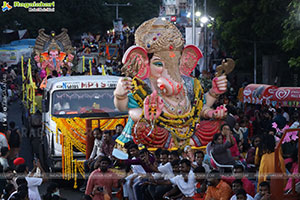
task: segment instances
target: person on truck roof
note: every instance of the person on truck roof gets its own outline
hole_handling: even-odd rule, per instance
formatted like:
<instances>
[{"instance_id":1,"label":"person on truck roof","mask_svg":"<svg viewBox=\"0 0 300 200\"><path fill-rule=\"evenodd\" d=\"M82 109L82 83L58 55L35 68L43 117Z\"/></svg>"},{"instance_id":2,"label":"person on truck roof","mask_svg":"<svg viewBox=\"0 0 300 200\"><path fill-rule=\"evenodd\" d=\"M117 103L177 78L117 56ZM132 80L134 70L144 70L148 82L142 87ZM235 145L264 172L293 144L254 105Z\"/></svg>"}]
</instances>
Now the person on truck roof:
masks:
<instances>
[{"instance_id":1,"label":"person on truck roof","mask_svg":"<svg viewBox=\"0 0 300 200\"><path fill-rule=\"evenodd\" d=\"M70 76L68 73L68 68L64 66L62 69L62 75L60 76L67 77L65 76Z\"/></svg>"}]
</instances>

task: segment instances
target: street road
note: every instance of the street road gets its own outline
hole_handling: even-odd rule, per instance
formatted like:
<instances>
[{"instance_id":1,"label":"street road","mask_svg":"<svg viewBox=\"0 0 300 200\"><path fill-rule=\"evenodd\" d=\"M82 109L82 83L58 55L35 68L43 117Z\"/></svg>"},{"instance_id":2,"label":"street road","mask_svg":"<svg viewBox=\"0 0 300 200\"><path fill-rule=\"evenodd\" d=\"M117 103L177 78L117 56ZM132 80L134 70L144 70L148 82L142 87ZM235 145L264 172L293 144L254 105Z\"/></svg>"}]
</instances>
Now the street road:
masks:
<instances>
[{"instance_id":1,"label":"street road","mask_svg":"<svg viewBox=\"0 0 300 200\"><path fill-rule=\"evenodd\" d=\"M61 196L64 198L68 200L79 200L83 194L77 189L78 190L73 189L73 181L59 181L60 191ZM25 133L23 133L21 145L21 151L20 149L19 157L23 157L25 160L27 165L31 170L33 159L32 146L30 142L30 140ZM22 125L22 118L21 112L22 114L22 107L21 102L22 101L18 100L9 105L8 116L8 122L13 121L15 121L16 125L17 126L21 129L23 128ZM44 183L39 189L41 195L45 194L48 183Z\"/></svg>"}]
</instances>

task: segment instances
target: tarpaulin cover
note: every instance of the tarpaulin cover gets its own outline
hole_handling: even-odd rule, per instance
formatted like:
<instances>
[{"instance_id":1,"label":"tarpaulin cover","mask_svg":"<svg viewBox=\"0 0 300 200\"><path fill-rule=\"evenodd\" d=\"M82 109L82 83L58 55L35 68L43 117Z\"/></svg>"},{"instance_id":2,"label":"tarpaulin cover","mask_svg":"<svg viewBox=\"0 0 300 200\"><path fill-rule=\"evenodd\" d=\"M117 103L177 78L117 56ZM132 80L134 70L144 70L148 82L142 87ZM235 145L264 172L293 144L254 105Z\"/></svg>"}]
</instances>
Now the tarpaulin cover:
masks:
<instances>
[{"instance_id":1,"label":"tarpaulin cover","mask_svg":"<svg viewBox=\"0 0 300 200\"><path fill-rule=\"evenodd\" d=\"M272 85L258 84L250 84L246 86L243 92L243 101L244 103L259 104L265 104L269 105L271 104L271 100L277 87Z\"/></svg>"},{"instance_id":2,"label":"tarpaulin cover","mask_svg":"<svg viewBox=\"0 0 300 200\"><path fill-rule=\"evenodd\" d=\"M285 107L300 107L300 87L280 87L278 88L277 88L272 99L272 105L275 106L275 105L278 106L279 105Z\"/></svg>"}]
</instances>

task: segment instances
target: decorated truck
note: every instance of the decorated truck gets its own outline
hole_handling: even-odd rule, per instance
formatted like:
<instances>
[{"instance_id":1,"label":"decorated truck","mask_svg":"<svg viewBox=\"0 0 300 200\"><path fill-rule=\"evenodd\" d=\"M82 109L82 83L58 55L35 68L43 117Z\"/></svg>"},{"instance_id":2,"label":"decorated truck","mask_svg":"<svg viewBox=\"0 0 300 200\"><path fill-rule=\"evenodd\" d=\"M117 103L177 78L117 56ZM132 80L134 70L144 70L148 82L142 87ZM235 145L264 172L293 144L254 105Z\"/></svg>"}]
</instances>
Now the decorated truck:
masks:
<instances>
[{"instance_id":1,"label":"decorated truck","mask_svg":"<svg viewBox=\"0 0 300 200\"><path fill-rule=\"evenodd\" d=\"M103 130L114 130L117 124L125 125L127 113L118 111L115 107L113 101L113 92L116 86L119 77L109 76L68 76L49 79L43 95L43 133L43 143L44 151L42 156L49 159L47 165L52 169L62 169L63 176L67 179L71 178L74 174L75 168L83 173L83 162L85 159L87 138L86 129L87 126L86 119L99 119L96 123L91 124L92 128L100 128Z\"/></svg>"}]
</instances>

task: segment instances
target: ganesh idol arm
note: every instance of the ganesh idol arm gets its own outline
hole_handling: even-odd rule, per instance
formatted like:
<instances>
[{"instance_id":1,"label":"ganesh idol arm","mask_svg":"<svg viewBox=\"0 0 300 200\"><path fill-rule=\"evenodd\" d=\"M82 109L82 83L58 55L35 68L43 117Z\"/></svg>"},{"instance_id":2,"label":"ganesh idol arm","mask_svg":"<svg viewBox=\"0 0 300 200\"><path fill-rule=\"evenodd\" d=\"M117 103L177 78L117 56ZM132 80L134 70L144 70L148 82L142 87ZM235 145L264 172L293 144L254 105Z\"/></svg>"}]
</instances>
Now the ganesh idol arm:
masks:
<instances>
[{"instance_id":1,"label":"ganesh idol arm","mask_svg":"<svg viewBox=\"0 0 300 200\"><path fill-rule=\"evenodd\" d=\"M227 114L227 109L223 106L219 106L215 111L211 108L212 106L221 94L225 93L227 89L227 83L226 74L228 74L234 69L235 65L235 64L234 60L230 58L223 59L221 65L217 66L216 71L216 76L213 80L212 84L212 88L207 92L206 97L206 104L203 109L201 115L206 118L215 118L220 119L224 118Z\"/></svg>"},{"instance_id":2,"label":"ganesh idol arm","mask_svg":"<svg viewBox=\"0 0 300 200\"><path fill-rule=\"evenodd\" d=\"M212 87L205 95L206 102L202 109L201 116L205 118L211 118L220 119L224 118L227 114L227 110L225 106L220 106L215 109L212 108L213 105L220 95L226 92L227 88L227 82L226 75L221 75L223 76L216 77L214 78L212 83Z\"/></svg>"},{"instance_id":3,"label":"ganesh idol arm","mask_svg":"<svg viewBox=\"0 0 300 200\"><path fill-rule=\"evenodd\" d=\"M130 78L124 77L126 78L120 78L117 84L117 86L114 92L114 103L117 109L121 111L128 111L128 100L129 102L128 96L127 96L131 89L132 88L131 83L131 78Z\"/></svg>"},{"instance_id":4,"label":"ganesh idol arm","mask_svg":"<svg viewBox=\"0 0 300 200\"><path fill-rule=\"evenodd\" d=\"M131 118L134 122L137 122L141 117L143 113L143 109L139 108L128 108L129 97L128 99L127 94L123 95L122 95L115 93L114 94L114 103L117 109L119 109L121 111L128 111L128 113Z\"/></svg>"}]
</instances>

